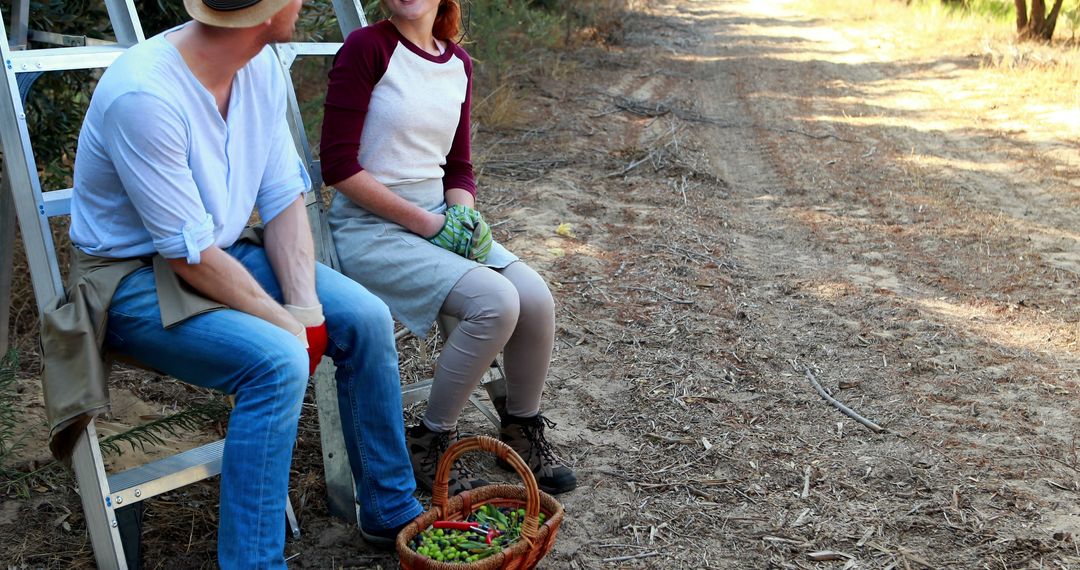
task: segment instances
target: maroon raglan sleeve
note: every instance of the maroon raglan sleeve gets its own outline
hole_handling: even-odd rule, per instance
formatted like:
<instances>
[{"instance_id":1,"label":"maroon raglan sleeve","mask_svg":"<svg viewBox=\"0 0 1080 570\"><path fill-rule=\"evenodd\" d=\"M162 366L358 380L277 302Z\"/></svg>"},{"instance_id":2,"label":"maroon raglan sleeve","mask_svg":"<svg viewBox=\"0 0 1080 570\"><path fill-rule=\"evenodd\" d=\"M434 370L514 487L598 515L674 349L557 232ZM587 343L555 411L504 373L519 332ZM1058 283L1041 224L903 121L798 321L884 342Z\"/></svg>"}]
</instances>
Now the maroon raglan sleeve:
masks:
<instances>
[{"instance_id":1,"label":"maroon raglan sleeve","mask_svg":"<svg viewBox=\"0 0 1080 570\"><path fill-rule=\"evenodd\" d=\"M384 74L393 51L394 39L386 34L381 23L353 31L346 40L336 56L330 73L325 102L320 151L321 170L324 183L331 186L364 170L358 162L359 146L372 91Z\"/></svg>"},{"instance_id":2,"label":"maroon raglan sleeve","mask_svg":"<svg viewBox=\"0 0 1080 570\"><path fill-rule=\"evenodd\" d=\"M452 145L446 159L443 182L444 191L453 188L463 189L475 196L476 192L476 186L473 168L471 161L471 104L472 82L472 63L471 59L465 50L456 44L452 44L456 56L462 60L467 78L467 87L465 99L462 104L459 122Z\"/></svg>"}]
</instances>

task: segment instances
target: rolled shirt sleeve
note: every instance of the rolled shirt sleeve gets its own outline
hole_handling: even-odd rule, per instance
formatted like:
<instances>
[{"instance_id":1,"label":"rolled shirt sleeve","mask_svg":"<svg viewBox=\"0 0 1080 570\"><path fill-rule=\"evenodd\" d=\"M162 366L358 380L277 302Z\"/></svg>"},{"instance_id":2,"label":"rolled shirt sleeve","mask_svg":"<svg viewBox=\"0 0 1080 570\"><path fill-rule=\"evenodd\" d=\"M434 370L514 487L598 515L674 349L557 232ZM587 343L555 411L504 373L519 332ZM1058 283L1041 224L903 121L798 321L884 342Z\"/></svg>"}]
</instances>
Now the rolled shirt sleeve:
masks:
<instances>
[{"instance_id":1,"label":"rolled shirt sleeve","mask_svg":"<svg viewBox=\"0 0 1080 570\"><path fill-rule=\"evenodd\" d=\"M279 122L279 127L275 130L271 144L268 161L261 182L256 201L260 218L263 223L268 223L287 207L294 202L296 198L311 189L310 177L298 154L286 121L284 115Z\"/></svg>"},{"instance_id":2,"label":"rolled shirt sleeve","mask_svg":"<svg viewBox=\"0 0 1080 570\"><path fill-rule=\"evenodd\" d=\"M200 262L200 252L214 244L214 220L205 208L187 160L190 142L187 127L182 117L164 101L147 92L129 92L119 97L107 108L102 139L123 184L124 189L152 239L155 249L166 259L184 258L192 265ZM156 118L152 121L143 120L147 116Z\"/></svg>"}]
</instances>

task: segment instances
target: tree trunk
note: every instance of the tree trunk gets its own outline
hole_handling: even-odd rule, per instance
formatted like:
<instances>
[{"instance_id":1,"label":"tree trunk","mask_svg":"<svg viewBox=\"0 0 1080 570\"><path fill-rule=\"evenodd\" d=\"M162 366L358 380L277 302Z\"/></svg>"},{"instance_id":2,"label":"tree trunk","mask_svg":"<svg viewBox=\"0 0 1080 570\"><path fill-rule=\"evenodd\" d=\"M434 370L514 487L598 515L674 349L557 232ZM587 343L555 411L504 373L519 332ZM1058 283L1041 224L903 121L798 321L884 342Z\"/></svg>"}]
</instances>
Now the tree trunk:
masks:
<instances>
[{"instance_id":1,"label":"tree trunk","mask_svg":"<svg viewBox=\"0 0 1080 570\"><path fill-rule=\"evenodd\" d=\"M1044 21L1040 36L1045 40L1050 41L1051 40L1055 30L1058 17L1064 0L1056 0L1049 14Z\"/></svg>"},{"instance_id":2,"label":"tree trunk","mask_svg":"<svg viewBox=\"0 0 1080 570\"><path fill-rule=\"evenodd\" d=\"M1032 0L1031 11L1029 19L1029 37L1033 37L1041 31L1044 25L1046 12L1045 9L1045 0Z\"/></svg>"},{"instance_id":3,"label":"tree trunk","mask_svg":"<svg viewBox=\"0 0 1080 570\"><path fill-rule=\"evenodd\" d=\"M1056 23L1064 0L1055 0L1048 15L1046 8L1046 0L1033 0L1029 16L1026 0L1014 0L1017 12L1017 31L1020 39L1035 39L1047 41L1051 40L1056 27Z\"/></svg>"},{"instance_id":4,"label":"tree trunk","mask_svg":"<svg viewBox=\"0 0 1080 570\"><path fill-rule=\"evenodd\" d=\"M1028 24L1027 9L1026 0L1014 0L1016 7L1016 13L1017 33L1022 36Z\"/></svg>"}]
</instances>

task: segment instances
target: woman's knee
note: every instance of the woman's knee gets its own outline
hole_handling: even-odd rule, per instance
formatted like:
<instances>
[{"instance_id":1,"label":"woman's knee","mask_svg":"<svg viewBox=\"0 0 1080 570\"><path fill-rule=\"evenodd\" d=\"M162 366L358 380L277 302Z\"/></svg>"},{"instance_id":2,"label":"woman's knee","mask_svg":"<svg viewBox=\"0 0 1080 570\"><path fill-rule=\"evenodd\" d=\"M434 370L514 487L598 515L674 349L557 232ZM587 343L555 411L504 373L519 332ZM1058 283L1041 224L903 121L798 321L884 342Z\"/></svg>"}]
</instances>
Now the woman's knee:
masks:
<instances>
[{"instance_id":1,"label":"woman's knee","mask_svg":"<svg viewBox=\"0 0 1080 570\"><path fill-rule=\"evenodd\" d=\"M466 275L455 288L465 299L462 320L479 323L486 323L493 328L499 330L512 331L518 320L521 308L521 300L517 290L511 282L494 271L485 268L475 270Z\"/></svg>"},{"instance_id":2,"label":"woman's knee","mask_svg":"<svg viewBox=\"0 0 1080 570\"><path fill-rule=\"evenodd\" d=\"M512 283L518 293L522 318L554 318L554 300L549 288L541 276L534 270L524 263L519 261L512 264L503 271L503 276Z\"/></svg>"}]
</instances>

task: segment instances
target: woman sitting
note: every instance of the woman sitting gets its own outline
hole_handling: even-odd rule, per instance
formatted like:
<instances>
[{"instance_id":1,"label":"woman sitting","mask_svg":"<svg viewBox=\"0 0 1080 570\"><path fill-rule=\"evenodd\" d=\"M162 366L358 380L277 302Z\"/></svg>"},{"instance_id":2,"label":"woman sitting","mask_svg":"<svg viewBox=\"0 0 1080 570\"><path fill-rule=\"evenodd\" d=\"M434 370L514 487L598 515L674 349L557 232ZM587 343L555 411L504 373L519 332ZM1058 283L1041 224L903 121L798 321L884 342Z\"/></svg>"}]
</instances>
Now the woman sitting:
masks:
<instances>
[{"instance_id":1,"label":"woman sitting","mask_svg":"<svg viewBox=\"0 0 1080 570\"><path fill-rule=\"evenodd\" d=\"M448 336L439 359L423 422L407 430L406 437L418 485L430 491L438 460L456 434L457 420L469 397L501 349L504 357L508 395L494 402L501 419L500 435L531 467L542 490L555 494L575 488L575 473L559 460L545 436L545 427L555 426L540 413L540 402L554 343L554 303L547 285L535 271L492 239L490 229L474 206L476 189L470 155L470 103L472 62L463 48L453 42L459 32L460 8L457 0L380 0L391 18L352 32L338 54L329 76L321 146L323 180L338 190L330 210L330 224L343 272L386 301L395 317L417 336L424 336L440 313L461 322ZM456 462L450 478L451 494L486 484Z\"/></svg>"}]
</instances>

